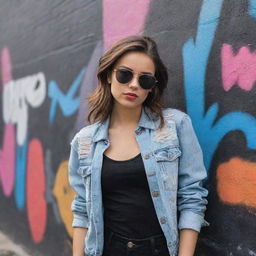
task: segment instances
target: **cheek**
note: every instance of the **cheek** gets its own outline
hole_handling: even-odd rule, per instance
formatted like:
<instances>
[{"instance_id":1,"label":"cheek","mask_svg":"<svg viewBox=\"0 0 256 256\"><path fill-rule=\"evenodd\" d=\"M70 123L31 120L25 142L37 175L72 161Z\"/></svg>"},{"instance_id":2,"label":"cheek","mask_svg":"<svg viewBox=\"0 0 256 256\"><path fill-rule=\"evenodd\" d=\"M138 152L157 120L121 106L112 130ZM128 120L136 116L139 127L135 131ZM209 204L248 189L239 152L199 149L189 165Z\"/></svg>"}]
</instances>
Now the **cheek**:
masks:
<instances>
[{"instance_id":1,"label":"cheek","mask_svg":"<svg viewBox=\"0 0 256 256\"><path fill-rule=\"evenodd\" d=\"M111 92L113 96L120 94L120 90L119 85L112 81L111 86Z\"/></svg>"},{"instance_id":2,"label":"cheek","mask_svg":"<svg viewBox=\"0 0 256 256\"><path fill-rule=\"evenodd\" d=\"M149 92L150 91L145 91L142 95L141 93L141 98L142 102L144 102L148 96Z\"/></svg>"}]
</instances>

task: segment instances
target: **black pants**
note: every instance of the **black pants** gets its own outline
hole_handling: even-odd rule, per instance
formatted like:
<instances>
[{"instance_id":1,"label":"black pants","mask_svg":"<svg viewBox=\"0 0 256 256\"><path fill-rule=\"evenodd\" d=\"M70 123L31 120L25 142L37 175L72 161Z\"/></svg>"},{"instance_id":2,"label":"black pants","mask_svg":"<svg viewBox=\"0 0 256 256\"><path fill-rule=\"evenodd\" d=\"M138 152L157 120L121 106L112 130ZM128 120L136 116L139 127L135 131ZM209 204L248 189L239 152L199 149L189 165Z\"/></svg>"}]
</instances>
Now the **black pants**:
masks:
<instances>
[{"instance_id":1,"label":"black pants","mask_svg":"<svg viewBox=\"0 0 256 256\"><path fill-rule=\"evenodd\" d=\"M169 256L168 248L166 242L164 235L153 236L143 239L130 239L114 233L106 227L104 237L104 245L103 256Z\"/></svg>"}]
</instances>

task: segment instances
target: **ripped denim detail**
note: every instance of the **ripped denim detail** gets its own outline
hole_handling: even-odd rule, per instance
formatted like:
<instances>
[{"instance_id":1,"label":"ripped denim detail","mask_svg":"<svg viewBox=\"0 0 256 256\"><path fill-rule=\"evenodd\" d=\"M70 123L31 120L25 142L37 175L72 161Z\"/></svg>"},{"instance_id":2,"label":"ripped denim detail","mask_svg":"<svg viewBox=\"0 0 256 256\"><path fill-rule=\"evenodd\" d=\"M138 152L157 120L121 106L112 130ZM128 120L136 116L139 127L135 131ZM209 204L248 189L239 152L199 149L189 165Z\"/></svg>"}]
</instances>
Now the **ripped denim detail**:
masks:
<instances>
[{"instance_id":1,"label":"ripped denim detail","mask_svg":"<svg viewBox=\"0 0 256 256\"><path fill-rule=\"evenodd\" d=\"M159 142L163 142L172 140L176 140L177 139L177 135L175 130L174 130L172 126L171 127L168 121L167 125L160 129L157 129L154 136L154 141Z\"/></svg>"},{"instance_id":2,"label":"ripped denim detail","mask_svg":"<svg viewBox=\"0 0 256 256\"><path fill-rule=\"evenodd\" d=\"M91 150L92 146L92 138L90 137L82 137L78 138L78 151L79 159L84 158L88 156Z\"/></svg>"}]
</instances>

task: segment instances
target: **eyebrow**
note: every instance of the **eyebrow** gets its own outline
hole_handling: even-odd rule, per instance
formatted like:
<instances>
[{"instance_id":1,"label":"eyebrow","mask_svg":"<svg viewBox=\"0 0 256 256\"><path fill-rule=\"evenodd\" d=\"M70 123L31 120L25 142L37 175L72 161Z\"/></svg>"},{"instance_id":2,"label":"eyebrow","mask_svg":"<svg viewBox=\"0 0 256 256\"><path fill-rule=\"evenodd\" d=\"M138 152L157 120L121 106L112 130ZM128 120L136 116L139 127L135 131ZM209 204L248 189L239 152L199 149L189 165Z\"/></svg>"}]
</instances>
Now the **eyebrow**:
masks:
<instances>
[{"instance_id":1,"label":"eyebrow","mask_svg":"<svg viewBox=\"0 0 256 256\"><path fill-rule=\"evenodd\" d=\"M133 72L134 71L130 68L125 66L119 66L119 68L124 68L129 70ZM151 72L142 72L139 74L146 74L153 75Z\"/></svg>"}]
</instances>

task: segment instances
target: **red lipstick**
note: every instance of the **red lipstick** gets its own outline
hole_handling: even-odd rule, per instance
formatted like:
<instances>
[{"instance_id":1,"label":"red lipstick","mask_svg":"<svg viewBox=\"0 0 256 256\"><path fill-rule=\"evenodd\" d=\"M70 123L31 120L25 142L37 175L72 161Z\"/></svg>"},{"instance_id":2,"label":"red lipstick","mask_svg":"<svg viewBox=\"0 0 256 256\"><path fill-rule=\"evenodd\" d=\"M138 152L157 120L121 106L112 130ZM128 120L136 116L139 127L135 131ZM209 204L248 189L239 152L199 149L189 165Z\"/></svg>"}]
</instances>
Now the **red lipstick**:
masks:
<instances>
[{"instance_id":1,"label":"red lipstick","mask_svg":"<svg viewBox=\"0 0 256 256\"><path fill-rule=\"evenodd\" d=\"M133 93L127 92L129 93L124 93L125 97L128 99L136 99L138 96L134 93Z\"/></svg>"}]
</instances>

